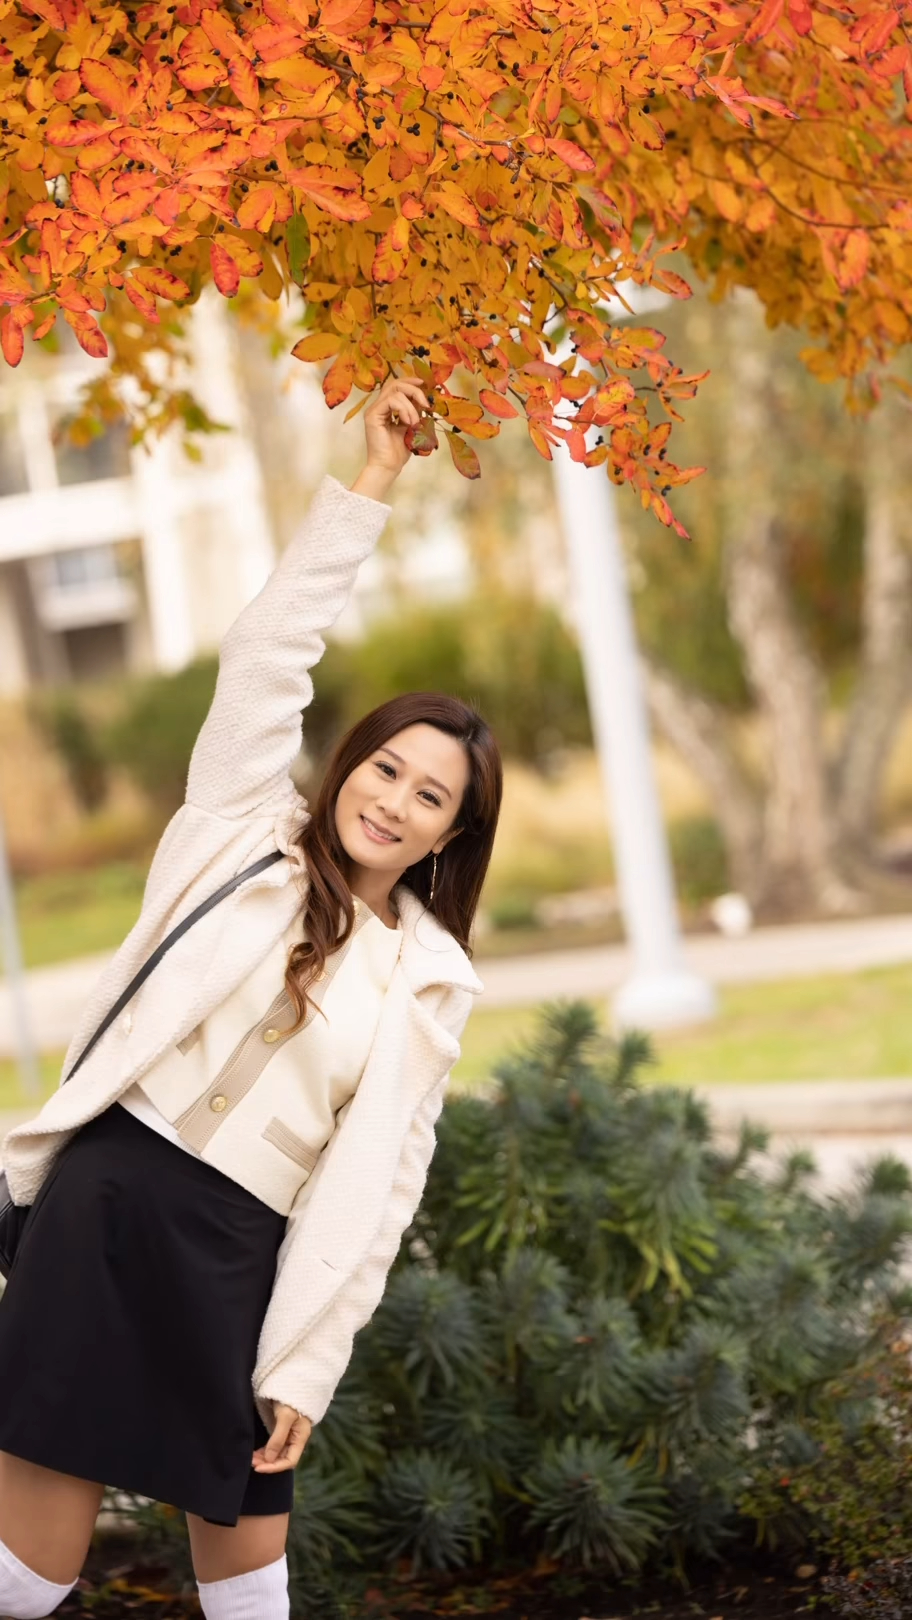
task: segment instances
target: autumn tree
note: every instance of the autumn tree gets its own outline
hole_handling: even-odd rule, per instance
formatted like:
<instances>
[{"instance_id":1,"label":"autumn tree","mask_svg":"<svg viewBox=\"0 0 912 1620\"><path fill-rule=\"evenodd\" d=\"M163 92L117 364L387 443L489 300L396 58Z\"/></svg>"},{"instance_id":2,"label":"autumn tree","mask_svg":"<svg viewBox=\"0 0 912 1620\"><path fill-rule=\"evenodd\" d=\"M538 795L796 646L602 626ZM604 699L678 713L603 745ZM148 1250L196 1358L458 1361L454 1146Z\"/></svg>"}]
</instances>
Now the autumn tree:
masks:
<instances>
[{"instance_id":1,"label":"autumn tree","mask_svg":"<svg viewBox=\"0 0 912 1620\"><path fill-rule=\"evenodd\" d=\"M331 407L372 388L390 371L417 373L433 390L437 428L414 448L429 454L441 431L460 471L479 472L472 444L519 416L542 457L563 438L574 457L635 488L644 506L683 533L665 497L697 473L668 459L669 432L701 377L681 374L654 329L617 323L605 303L624 280L688 297L688 284L662 262L665 249L676 244L721 293L736 282L755 287L773 320L799 322L814 340L805 357L819 375L846 378L854 399L866 404L880 388L879 372L911 334L910 124L912 0L762 0L497 0L479 7L466 0L184 0L0 0L0 139L6 223L0 256L0 337L7 362L18 363L27 333L42 340L61 314L88 353L113 359L91 390L87 409L107 419L123 407L125 379L140 430L190 415L194 404L147 357L179 347L181 314L211 280L227 298L256 287L269 308L301 290L299 359L328 365L322 386ZM551 337L560 327L573 336L572 360L556 365Z\"/></svg>"}]
</instances>

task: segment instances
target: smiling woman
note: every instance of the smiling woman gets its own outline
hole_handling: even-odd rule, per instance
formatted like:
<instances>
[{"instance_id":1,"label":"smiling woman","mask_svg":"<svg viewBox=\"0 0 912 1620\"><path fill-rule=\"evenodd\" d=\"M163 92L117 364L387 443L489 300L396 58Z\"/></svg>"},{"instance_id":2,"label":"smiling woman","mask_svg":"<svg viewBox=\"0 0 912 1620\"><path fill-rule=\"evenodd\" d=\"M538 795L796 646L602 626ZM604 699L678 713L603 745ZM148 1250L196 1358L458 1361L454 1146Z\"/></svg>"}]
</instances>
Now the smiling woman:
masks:
<instances>
[{"instance_id":1,"label":"smiling woman","mask_svg":"<svg viewBox=\"0 0 912 1620\"><path fill-rule=\"evenodd\" d=\"M312 814L296 838L309 874L304 925L305 938L289 955L285 987L300 1019L306 1015L308 986L320 977L328 953L344 945L354 921L354 896L361 899L390 927L396 927L396 885L405 881L466 950L492 849L502 794L502 765L489 726L470 705L443 693L418 691L399 695L370 711L341 738L328 764ZM338 907L347 918L342 933L337 934Z\"/></svg>"},{"instance_id":2,"label":"smiling woman","mask_svg":"<svg viewBox=\"0 0 912 1620\"><path fill-rule=\"evenodd\" d=\"M303 525L266 583L222 639L215 695L192 751L184 801L165 829L146 881L140 916L95 989L64 1058L64 1079L35 1118L7 1133L2 1146L9 1194L26 1216L0 1305L0 1614L21 1620L51 1613L78 1579L104 1483L184 1509L205 1620L288 1620L286 1538L296 1463L331 1402L359 1330L370 1319L423 1191L443 1101L473 1000L483 987L470 962L470 934L495 835L503 790L500 753L488 725L469 704L441 692L407 692L367 714L337 744L312 813L291 775L314 686L309 673L391 511L384 498L410 455L404 437L430 408L417 380L390 378L364 412L368 462L351 489L326 476ZM105 1356L98 1358L98 1323L104 1323Z\"/></svg>"}]
</instances>

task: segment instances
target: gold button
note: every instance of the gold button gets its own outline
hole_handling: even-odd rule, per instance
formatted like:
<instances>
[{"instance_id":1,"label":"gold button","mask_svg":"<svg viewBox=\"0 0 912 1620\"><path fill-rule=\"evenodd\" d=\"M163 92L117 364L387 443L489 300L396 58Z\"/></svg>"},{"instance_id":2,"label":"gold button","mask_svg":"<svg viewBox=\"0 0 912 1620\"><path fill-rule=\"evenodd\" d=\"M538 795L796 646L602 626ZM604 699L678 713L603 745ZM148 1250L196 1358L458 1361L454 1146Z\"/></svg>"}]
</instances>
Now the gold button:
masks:
<instances>
[{"instance_id":1,"label":"gold button","mask_svg":"<svg viewBox=\"0 0 912 1620\"><path fill-rule=\"evenodd\" d=\"M214 1111L219 1112L224 1110L227 1105L227 1096L220 1094L210 1099L210 1108Z\"/></svg>"},{"instance_id":2,"label":"gold button","mask_svg":"<svg viewBox=\"0 0 912 1620\"><path fill-rule=\"evenodd\" d=\"M282 1032L274 1027L270 1027L265 1030L263 1036L264 1041L270 1044L274 1043L281 1038Z\"/></svg>"},{"instance_id":3,"label":"gold button","mask_svg":"<svg viewBox=\"0 0 912 1620\"><path fill-rule=\"evenodd\" d=\"M317 972L314 976L316 981L321 981L326 978L327 974L327 970L324 968Z\"/></svg>"}]
</instances>

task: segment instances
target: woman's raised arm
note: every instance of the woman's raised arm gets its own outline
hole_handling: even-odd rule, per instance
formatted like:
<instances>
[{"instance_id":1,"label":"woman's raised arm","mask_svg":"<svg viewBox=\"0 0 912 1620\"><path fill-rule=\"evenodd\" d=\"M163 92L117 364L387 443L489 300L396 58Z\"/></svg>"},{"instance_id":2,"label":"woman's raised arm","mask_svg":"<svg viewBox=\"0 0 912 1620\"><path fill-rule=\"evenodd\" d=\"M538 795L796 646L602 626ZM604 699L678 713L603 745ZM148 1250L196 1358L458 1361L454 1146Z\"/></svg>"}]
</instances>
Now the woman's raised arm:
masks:
<instances>
[{"instance_id":1,"label":"woman's raised arm","mask_svg":"<svg viewBox=\"0 0 912 1620\"><path fill-rule=\"evenodd\" d=\"M406 429L428 409L425 393L415 380L389 378L364 411L367 462L350 490L330 475L324 477L301 527L260 592L241 612L221 641L215 694L191 755L186 792L187 803L228 818L255 814L288 794L290 770L301 745L301 712L313 699L313 683L309 672L326 651L322 633L336 621L349 598L360 564L373 549L391 510L385 499L410 454L403 443Z\"/></svg>"}]
</instances>

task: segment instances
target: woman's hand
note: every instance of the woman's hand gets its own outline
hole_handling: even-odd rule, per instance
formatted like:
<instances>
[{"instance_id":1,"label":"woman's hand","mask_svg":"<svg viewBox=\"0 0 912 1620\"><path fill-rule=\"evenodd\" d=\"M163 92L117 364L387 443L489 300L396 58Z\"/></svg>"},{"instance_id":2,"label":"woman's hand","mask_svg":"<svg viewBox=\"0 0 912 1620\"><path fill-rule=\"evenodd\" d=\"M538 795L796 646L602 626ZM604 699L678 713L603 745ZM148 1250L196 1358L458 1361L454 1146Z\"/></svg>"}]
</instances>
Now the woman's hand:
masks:
<instances>
[{"instance_id":1,"label":"woman's hand","mask_svg":"<svg viewBox=\"0 0 912 1620\"><path fill-rule=\"evenodd\" d=\"M253 1453L252 1466L259 1473L271 1473L291 1469L297 1465L312 1431L312 1421L288 1405L274 1402L275 1425L267 1443Z\"/></svg>"},{"instance_id":2,"label":"woman's hand","mask_svg":"<svg viewBox=\"0 0 912 1620\"><path fill-rule=\"evenodd\" d=\"M430 413L430 405L423 385L415 379L390 377L386 379L376 396L366 407L363 416L367 454L366 465L351 489L380 500L384 499L395 479L411 458L412 453L405 445L405 435L408 428Z\"/></svg>"}]
</instances>

